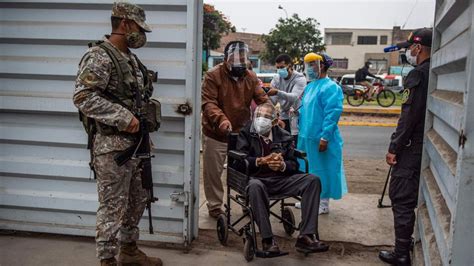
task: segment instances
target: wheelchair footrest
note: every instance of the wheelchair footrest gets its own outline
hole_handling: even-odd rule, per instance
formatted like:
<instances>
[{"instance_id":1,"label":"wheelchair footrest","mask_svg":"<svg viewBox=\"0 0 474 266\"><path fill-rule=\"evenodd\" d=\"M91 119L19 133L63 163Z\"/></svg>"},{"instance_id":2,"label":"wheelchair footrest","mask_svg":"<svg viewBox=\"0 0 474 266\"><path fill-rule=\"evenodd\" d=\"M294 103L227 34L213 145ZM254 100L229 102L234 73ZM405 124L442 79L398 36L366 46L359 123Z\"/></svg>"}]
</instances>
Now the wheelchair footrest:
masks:
<instances>
[{"instance_id":1,"label":"wheelchair footrest","mask_svg":"<svg viewBox=\"0 0 474 266\"><path fill-rule=\"evenodd\" d=\"M281 251L280 253L276 253L260 251L257 251L256 253L256 257L263 258L272 258L276 257L285 256L289 254L289 252L285 252Z\"/></svg>"}]
</instances>

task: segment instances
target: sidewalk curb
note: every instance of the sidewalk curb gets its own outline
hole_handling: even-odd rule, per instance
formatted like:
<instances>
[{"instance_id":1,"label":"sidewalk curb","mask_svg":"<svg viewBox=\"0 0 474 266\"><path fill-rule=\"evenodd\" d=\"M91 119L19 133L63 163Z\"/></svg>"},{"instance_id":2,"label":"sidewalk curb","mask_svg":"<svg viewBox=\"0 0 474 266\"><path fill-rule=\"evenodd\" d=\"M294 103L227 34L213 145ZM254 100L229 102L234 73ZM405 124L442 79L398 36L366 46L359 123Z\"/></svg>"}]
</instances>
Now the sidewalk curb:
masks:
<instances>
[{"instance_id":1,"label":"sidewalk curb","mask_svg":"<svg viewBox=\"0 0 474 266\"><path fill-rule=\"evenodd\" d=\"M337 124L340 126L360 126L379 127L395 127L398 125L395 123L385 123L367 122L357 122L345 121L341 121Z\"/></svg>"},{"instance_id":2,"label":"sidewalk curb","mask_svg":"<svg viewBox=\"0 0 474 266\"><path fill-rule=\"evenodd\" d=\"M358 107L352 107L344 106L343 111L343 113L366 114L375 114L394 115L400 115L401 111L401 108L378 108Z\"/></svg>"}]
</instances>

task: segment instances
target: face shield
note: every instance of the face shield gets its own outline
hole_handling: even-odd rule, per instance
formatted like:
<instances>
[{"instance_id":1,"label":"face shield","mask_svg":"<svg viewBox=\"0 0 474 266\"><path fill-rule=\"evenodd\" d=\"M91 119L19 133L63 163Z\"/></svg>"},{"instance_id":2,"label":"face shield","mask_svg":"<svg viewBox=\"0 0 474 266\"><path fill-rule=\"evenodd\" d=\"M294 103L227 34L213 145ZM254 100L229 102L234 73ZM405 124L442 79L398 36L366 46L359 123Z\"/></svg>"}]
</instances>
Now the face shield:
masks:
<instances>
[{"instance_id":1,"label":"face shield","mask_svg":"<svg viewBox=\"0 0 474 266\"><path fill-rule=\"evenodd\" d=\"M227 52L227 59L226 61L230 69L232 76L237 77L241 77L246 73L247 65L248 51L249 53L248 45L247 45L243 43L233 43L228 47Z\"/></svg>"},{"instance_id":2,"label":"face shield","mask_svg":"<svg viewBox=\"0 0 474 266\"><path fill-rule=\"evenodd\" d=\"M305 61L305 70L306 76L309 81L313 81L319 79L321 71L320 66L321 61L317 60L306 63Z\"/></svg>"},{"instance_id":3,"label":"face shield","mask_svg":"<svg viewBox=\"0 0 474 266\"><path fill-rule=\"evenodd\" d=\"M320 55L313 53L309 53L304 57L305 69L306 76L309 82L319 79L319 78L321 74L321 64L322 58Z\"/></svg>"}]
</instances>

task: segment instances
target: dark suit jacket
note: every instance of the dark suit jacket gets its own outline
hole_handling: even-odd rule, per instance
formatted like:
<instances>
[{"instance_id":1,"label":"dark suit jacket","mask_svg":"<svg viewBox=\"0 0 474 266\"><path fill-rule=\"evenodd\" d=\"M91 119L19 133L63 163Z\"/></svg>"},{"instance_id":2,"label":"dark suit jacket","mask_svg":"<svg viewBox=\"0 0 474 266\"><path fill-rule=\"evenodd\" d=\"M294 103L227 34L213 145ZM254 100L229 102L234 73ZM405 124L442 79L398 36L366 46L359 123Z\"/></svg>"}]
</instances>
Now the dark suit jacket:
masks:
<instances>
[{"instance_id":1,"label":"dark suit jacket","mask_svg":"<svg viewBox=\"0 0 474 266\"><path fill-rule=\"evenodd\" d=\"M264 156L262 146L259 135L255 132L251 132L251 126L252 122L250 122L242 128L239 134L236 145L236 150L243 153L247 154L247 159L249 163L249 174L252 176L257 177L264 172L272 171L267 166L257 167L255 163L257 158ZM278 126L274 126L272 129L272 137L273 139L271 147L271 152L281 153L283 155L286 166L285 172L275 171L275 176L290 176L298 172L299 166L297 159L294 155L294 144L293 137L286 131ZM245 166L238 162L233 162L232 165L237 169L241 170L245 168Z\"/></svg>"}]
</instances>

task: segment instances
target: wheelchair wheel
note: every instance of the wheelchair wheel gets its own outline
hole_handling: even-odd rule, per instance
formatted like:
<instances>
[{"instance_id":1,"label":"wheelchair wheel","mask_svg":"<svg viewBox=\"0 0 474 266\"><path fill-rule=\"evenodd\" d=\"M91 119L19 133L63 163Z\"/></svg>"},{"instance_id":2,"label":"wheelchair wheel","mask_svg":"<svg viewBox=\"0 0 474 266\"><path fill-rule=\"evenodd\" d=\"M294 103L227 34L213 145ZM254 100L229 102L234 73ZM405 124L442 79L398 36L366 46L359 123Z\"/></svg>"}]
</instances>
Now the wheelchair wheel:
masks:
<instances>
[{"instance_id":1,"label":"wheelchair wheel","mask_svg":"<svg viewBox=\"0 0 474 266\"><path fill-rule=\"evenodd\" d=\"M350 94L347 95L347 102L349 105L357 107L363 104L365 100L365 95L363 90L359 89L354 89L354 91Z\"/></svg>"},{"instance_id":2,"label":"wheelchair wheel","mask_svg":"<svg viewBox=\"0 0 474 266\"><path fill-rule=\"evenodd\" d=\"M246 234L246 236L244 240L244 246L243 253L244 251L244 256L247 262L248 262L252 261L255 255L255 248L254 241L253 237L249 234Z\"/></svg>"},{"instance_id":3,"label":"wheelchair wheel","mask_svg":"<svg viewBox=\"0 0 474 266\"><path fill-rule=\"evenodd\" d=\"M287 207L285 207L282 212L282 218L283 218L291 223L292 224L289 224L285 222L283 222L283 226L286 233L290 236L295 232L294 226L295 224L295 217L291 208Z\"/></svg>"},{"instance_id":4,"label":"wheelchair wheel","mask_svg":"<svg viewBox=\"0 0 474 266\"><path fill-rule=\"evenodd\" d=\"M217 225L217 235L219 240L222 245L226 246L228 237L228 227L227 218L225 214L221 214L218 216Z\"/></svg>"}]
</instances>

